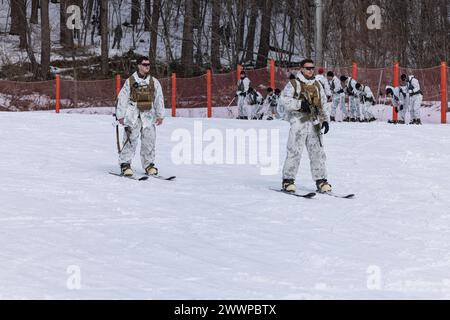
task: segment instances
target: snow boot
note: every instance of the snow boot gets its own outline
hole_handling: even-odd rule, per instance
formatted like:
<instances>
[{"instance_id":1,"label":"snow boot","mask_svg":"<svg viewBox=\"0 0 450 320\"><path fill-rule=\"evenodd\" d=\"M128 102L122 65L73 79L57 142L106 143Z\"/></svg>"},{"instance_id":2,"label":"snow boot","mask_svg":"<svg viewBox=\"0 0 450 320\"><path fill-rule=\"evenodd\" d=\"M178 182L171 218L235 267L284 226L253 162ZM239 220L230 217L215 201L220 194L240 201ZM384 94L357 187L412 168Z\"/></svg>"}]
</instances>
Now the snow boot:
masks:
<instances>
[{"instance_id":1,"label":"snow boot","mask_svg":"<svg viewBox=\"0 0 450 320\"><path fill-rule=\"evenodd\" d=\"M400 120L399 119L398 124L405 124L405 121L404 120Z\"/></svg>"},{"instance_id":2,"label":"snow boot","mask_svg":"<svg viewBox=\"0 0 450 320\"><path fill-rule=\"evenodd\" d=\"M320 179L316 181L317 191L323 193L332 191L331 190L331 186L327 181L327 179Z\"/></svg>"},{"instance_id":3,"label":"snow boot","mask_svg":"<svg viewBox=\"0 0 450 320\"><path fill-rule=\"evenodd\" d=\"M334 116L330 116L330 120L331 122L335 122L335 117Z\"/></svg>"},{"instance_id":4,"label":"snow boot","mask_svg":"<svg viewBox=\"0 0 450 320\"><path fill-rule=\"evenodd\" d=\"M347 117L343 119L343 122L350 122L350 118L348 117Z\"/></svg>"},{"instance_id":5,"label":"snow boot","mask_svg":"<svg viewBox=\"0 0 450 320\"><path fill-rule=\"evenodd\" d=\"M377 118L373 117L369 119L369 123L370 122L376 121L376 119Z\"/></svg>"},{"instance_id":6,"label":"snow boot","mask_svg":"<svg viewBox=\"0 0 450 320\"><path fill-rule=\"evenodd\" d=\"M145 170L146 174L149 175L156 175L158 174L158 170L154 165L152 162Z\"/></svg>"},{"instance_id":7,"label":"snow boot","mask_svg":"<svg viewBox=\"0 0 450 320\"><path fill-rule=\"evenodd\" d=\"M133 174L134 174L132 169L131 168L130 164L126 163L123 163L119 166L121 166L121 171L122 175L127 176L133 176Z\"/></svg>"},{"instance_id":8,"label":"snow boot","mask_svg":"<svg viewBox=\"0 0 450 320\"><path fill-rule=\"evenodd\" d=\"M290 192L295 193L296 191L295 180L293 179L283 179L282 185L282 189L287 192Z\"/></svg>"},{"instance_id":9,"label":"snow boot","mask_svg":"<svg viewBox=\"0 0 450 320\"><path fill-rule=\"evenodd\" d=\"M412 119L409 124L412 125L412 124L416 124L416 119Z\"/></svg>"},{"instance_id":10,"label":"snow boot","mask_svg":"<svg viewBox=\"0 0 450 320\"><path fill-rule=\"evenodd\" d=\"M416 124L418 125L422 125L421 120L422 119L416 119Z\"/></svg>"},{"instance_id":11,"label":"snow boot","mask_svg":"<svg viewBox=\"0 0 450 320\"><path fill-rule=\"evenodd\" d=\"M356 122L356 119L354 118L350 118L350 122Z\"/></svg>"}]
</instances>

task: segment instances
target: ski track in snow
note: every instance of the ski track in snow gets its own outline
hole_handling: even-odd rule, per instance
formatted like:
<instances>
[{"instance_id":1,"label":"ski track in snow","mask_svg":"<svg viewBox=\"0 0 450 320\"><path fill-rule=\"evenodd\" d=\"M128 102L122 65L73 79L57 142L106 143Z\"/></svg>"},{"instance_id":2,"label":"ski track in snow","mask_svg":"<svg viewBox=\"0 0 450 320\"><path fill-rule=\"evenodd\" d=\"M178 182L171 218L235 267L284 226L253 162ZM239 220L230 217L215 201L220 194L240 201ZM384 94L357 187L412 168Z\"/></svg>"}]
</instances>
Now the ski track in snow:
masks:
<instances>
[{"instance_id":1,"label":"ski track in snow","mask_svg":"<svg viewBox=\"0 0 450 320\"><path fill-rule=\"evenodd\" d=\"M325 136L329 179L336 192L356 194L356 199L348 200L319 195L310 200L291 197L267 189L281 185L281 175L263 176L256 165L174 165L170 158L172 146L171 135L174 129L185 128L192 132L194 119L168 118L158 131L156 163L162 175L177 175L177 181L170 182L153 179L143 182L121 179L107 173L118 168L112 117L103 115L37 113L0 113L0 129L3 151L0 167L0 243L0 298L67 299L108 298L181 299L315 299L450 298L450 205L448 173L450 169L450 127L441 125L397 126L381 123L332 123L330 133ZM243 121L219 119L202 119L203 130L234 128L280 128L280 166L284 161L288 124L282 121ZM314 189L305 149L297 184L303 188ZM79 265L81 272L81 289L69 291L67 267ZM371 265L380 268L380 290L368 289ZM138 153L132 167L142 174Z\"/></svg>"}]
</instances>

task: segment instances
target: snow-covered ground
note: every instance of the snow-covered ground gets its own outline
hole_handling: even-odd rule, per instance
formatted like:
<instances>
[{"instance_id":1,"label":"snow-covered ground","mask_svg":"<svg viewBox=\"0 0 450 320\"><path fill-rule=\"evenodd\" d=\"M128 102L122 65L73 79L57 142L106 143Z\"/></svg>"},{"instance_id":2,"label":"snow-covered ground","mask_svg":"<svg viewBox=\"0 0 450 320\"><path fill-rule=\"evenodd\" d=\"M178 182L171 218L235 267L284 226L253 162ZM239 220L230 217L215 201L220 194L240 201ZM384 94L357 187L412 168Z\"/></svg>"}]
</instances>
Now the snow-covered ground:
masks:
<instances>
[{"instance_id":1,"label":"snow-covered ground","mask_svg":"<svg viewBox=\"0 0 450 320\"><path fill-rule=\"evenodd\" d=\"M450 179L450 125L397 126L384 123L333 123L325 139L330 181L336 192L354 192L357 196L352 201L320 195L310 200L297 198L268 190L269 186L280 187L280 174L262 175L260 166L252 164L174 164L174 151L181 143L171 138L202 129L202 133L225 133L226 129L256 130L263 144L268 141L261 132L279 133L279 139L269 140L279 148L279 167L283 161L289 124L282 121L244 121L221 119L195 119L167 118L163 126L158 128L157 163L162 175L177 175L177 182L153 180L141 182L115 177L106 173L117 168L117 153L110 115L57 114L47 112L0 113L0 134L2 138L2 159L0 163L0 298L63 298L239 299L366 298L450 298ZM297 181L300 188L314 189L305 153ZM207 149L211 140L192 146L193 156ZM137 155L133 166L136 172L142 172ZM192 144L200 137L192 135Z\"/></svg>"}]
</instances>

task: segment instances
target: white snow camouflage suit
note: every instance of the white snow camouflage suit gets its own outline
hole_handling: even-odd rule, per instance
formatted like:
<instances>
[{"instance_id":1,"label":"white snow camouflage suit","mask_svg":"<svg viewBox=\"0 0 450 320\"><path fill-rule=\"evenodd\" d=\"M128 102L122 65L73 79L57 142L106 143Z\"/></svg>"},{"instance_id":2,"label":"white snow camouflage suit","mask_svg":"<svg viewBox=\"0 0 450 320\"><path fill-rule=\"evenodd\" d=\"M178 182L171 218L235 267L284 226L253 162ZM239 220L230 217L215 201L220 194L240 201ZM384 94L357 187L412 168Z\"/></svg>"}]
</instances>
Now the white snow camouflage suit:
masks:
<instances>
[{"instance_id":1,"label":"white snow camouflage suit","mask_svg":"<svg viewBox=\"0 0 450 320\"><path fill-rule=\"evenodd\" d=\"M245 101L248 114L248 119L252 119L256 118L259 119L259 117L263 115L264 111L264 99L262 95L258 91L254 90L252 93L247 92L246 101Z\"/></svg>"},{"instance_id":2,"label":"white snow camouflage suit","mask_svg":"<svg viewBox=\"0 0 450 320\"><path fill-rule=\"evenodd\" d=\"M357 92L358 96L360 100L361 111L361 115L365 120L369 120L375 117L371 111L372 106L375 102L375 99L373 94L369 86L362 85L361 90Z\"/></svg>"},{"instance_id":3,"label":"white snow camouflage suit","mask_svg":"<svg viewBox=\"0 0 450 320\"><path fill-rule=\"evenodd\" d=\"M360 107L359 98L357 97L357 93L356 86L357 82L353 79L351 77L346 80L346 86L344 90L347 95L349 96L349 114L350 118L357 120L361 119L360 118Z\"/></svg>"},{"instance_id":4,"label":"white snow camouflage suit","mask_svg":"<svg viewBox=\"0 0 450 320\"><path fill-rule=\"evenodd\" d=\"M266 118L279 119L283 117L280 113L279 106L279 102L280 96L274 93L267 95L267 96L264 103L267 105L267 109L265 113L266 117Z\"/></svg>"},{"instance_id":5,"label":"white snow camouflage suit","mask_svg":"<svg viewBox=\"0 0 450 320\"><path fill-rule=\"evenodd\" d=\"M407 86L408 88L409 102L409 107L411 119L420 119L420 109L423 98L423 94L418 80L412 75L411 74L408 78Z\"/></svg>"},{"instance_id":6,"label":"white snow camouflage suit","mask_svg":"<svg viewBox=\"0 0 450 320\"><path fill-rule=\"evenodd\" d=\"M405 116L408 109L406 87L398 87L386 86L386 90L389 89L393 90L392 104L395 108L396 106L398 110L398 120L403 121L405 121Z\"/></svg>"},{"instance_id":7,"label":"white snow camouflage suit","mask_svg":"<svg viewBox=\"0 0 450 320\"><path fill-rule=\"evenodd\" d=\"M330 85L330 89L332 93L332 104L331 115L332 117L336 117L336 112L338 107L340 107L343 119L347 117L347 111L345 101L345 94L343 89L342 88L341 83L338 77L336 76L335 75L329 83Z\"/></svg>"},{"instance_id":8,"label":"white snow camouflage suit","mask_svg":"<svg viewBox=\"0 0 450 320\"><path fill-rule=\"evenodd\" d=\"M140 135L141 141L141 148L140 153L142 166L145 170L149 165L155 161L155 151L156 129L155 122L156 118L164 118L164 100L161 86L159 81L155 77L148 76L144 79L139 77L136 71L125 83L119 94L118 98L116 116L118 120L124 118L125 130L123 140L123 149L119 156L119 164L126 163L130 164L134 156ZM132 100L132 91L130 87L130 79L134 78L133 82L135 87L152 86L150 82L152 80L154 91L154 95L150 110L140 111L137 102Z\"/></svg>"},{"instance_id":9,"label":"white snow camouflage suit","mask_svg":"<svg viewBox=\"0 0 450 320\"><path fill-rule=\"evenodd\" d=\"M309 114L298 111L301 105L300 94L306 92L302 89L309 87L310 90L316 90L313 101L318 114L317 117L320 122L319 125L326 121L329 122L328 116L325 111L324 105L327 100L323 87L314 79L308 80L299 72L297 79L293 79L288 82L283 91L281 98L287 114L287 119L291 124L287 145L287 154L283 169L283 179L295 179L299 168L302 152L305 145L310 159L310 165L312 177L314 181L321 179L327 179L326 160L326 156L321 139L314 126L313 121Z\"/></svg>"},{"instance_id":10,"label":"white snow camouflage suit","mask_svg":"<svg viewBox=\"0 0 450 320\"><path fill-rule=\"evenodd\" d=\"M238 100L238 116L241 117L246 117L250 116L248 108L246 102L246 97L248 90L250 86L250 82L249 78L245 77L244 79L239 79L237 83L237 89L236 93Z\"/></svg>"}]
</instances>

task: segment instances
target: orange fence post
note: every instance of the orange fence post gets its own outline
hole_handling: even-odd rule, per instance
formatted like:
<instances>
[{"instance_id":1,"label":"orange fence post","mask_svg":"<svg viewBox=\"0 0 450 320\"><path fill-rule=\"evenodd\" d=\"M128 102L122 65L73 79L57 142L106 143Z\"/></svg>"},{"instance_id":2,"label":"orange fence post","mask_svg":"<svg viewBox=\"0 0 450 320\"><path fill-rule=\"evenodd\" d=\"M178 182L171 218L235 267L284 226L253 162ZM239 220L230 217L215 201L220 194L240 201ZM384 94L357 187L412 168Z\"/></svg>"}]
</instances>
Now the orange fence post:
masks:
<instances>
[{"instance_id":1,"label":"orange fence post","mask_svg":"<svg viewBox=\"0 0 450 320\"><path fill-rule=\"evenodd\" d=\"M176 117L176 73L172 73L172 117Z\"/></svg>"},{"instance_id":2,"label":"orange fence post","mask_svg":"<svg viewBox=\"0 0 450 320\"><path fill-rule=\"evenodd\" d=\"M275 66L275 60L271 59L270 62L270 85L273 90L275 90L275 85L276 87L275 80L276 73Z\"/></svg>"},{"instance_id":3,"label":"orange fence post","mask_svg":"<svg viewBox=\"0 0 450 320\"><path fill-rule=\"evenodd\" d=\"M115 78L116 82L115 81L116 87L116 96L118 96L120 92L121 88L121 77L118 73Z\"/></svg>"},{"instance_id":4,"label":"orange fence post","mask_svg":"<svg viewBox=\"0 0 450 320\"><path fill-rule=\"evenodd\" d=\"M400 71L399 64L397 61L394 65L393 70L393 87L395 88L399 86L399 73ZM398 114L395 110L395 109L393 106L393 110L392 119L395 123L396 122L398 121Z\"/></svg>"},{"instance_id":5,"label":"orange fence post","mask_svg":"<svg viewBox=\"0 0 450 320\"><path fill-rule=\"evenodd\" d=\"M56 102L56 107L55 109L56 113L59 113L60 107L60 76L61 75L57 74L55 79L56 81L56 94L55 98Z\"/></svg>"},{"instance_id":6,"label":"orange fence post","mask_svg":"<svg viewBox=\"0 0 450 320\"><path fill-rule=\"evenodd\" d=\"M212 80L212 73L210 69L208 69L207 72L207 78L206 76L207 84L207 117L210 118L212 117L212 92L211 88Z\"/></svg>"},{"instance_id":7,"label":"orange fence post","mask_svg":"<svg viewBox=\"0 0 450 320\"><path fill-rule=\"evenodd\" d=\"M448 106L447 101L447 71L446 62L442 62L441 65L441 122L442 124L446 124L446 115Z\"/></svg>"},{"instance_id":8,"label":"orange fence post","mask_svg":"<svg viewBox=\"0 0 450 320\"><path fill-rule=\"evenodd\" d=\"M356 80L358 75L358 70L357 63L354 62L352 65L352 78Z\"/></svg>"},{"instance_id":9,"label":"orange fence post","mask_svg":"<svg viewBox=\"0 0 450 320\"><path fill-rule=\"evenodd\" d=\"M242 67L239 63L237 66L237 80L238 82L240 78L240 74L242 70Z\"/></svg>"}]
</instances>

